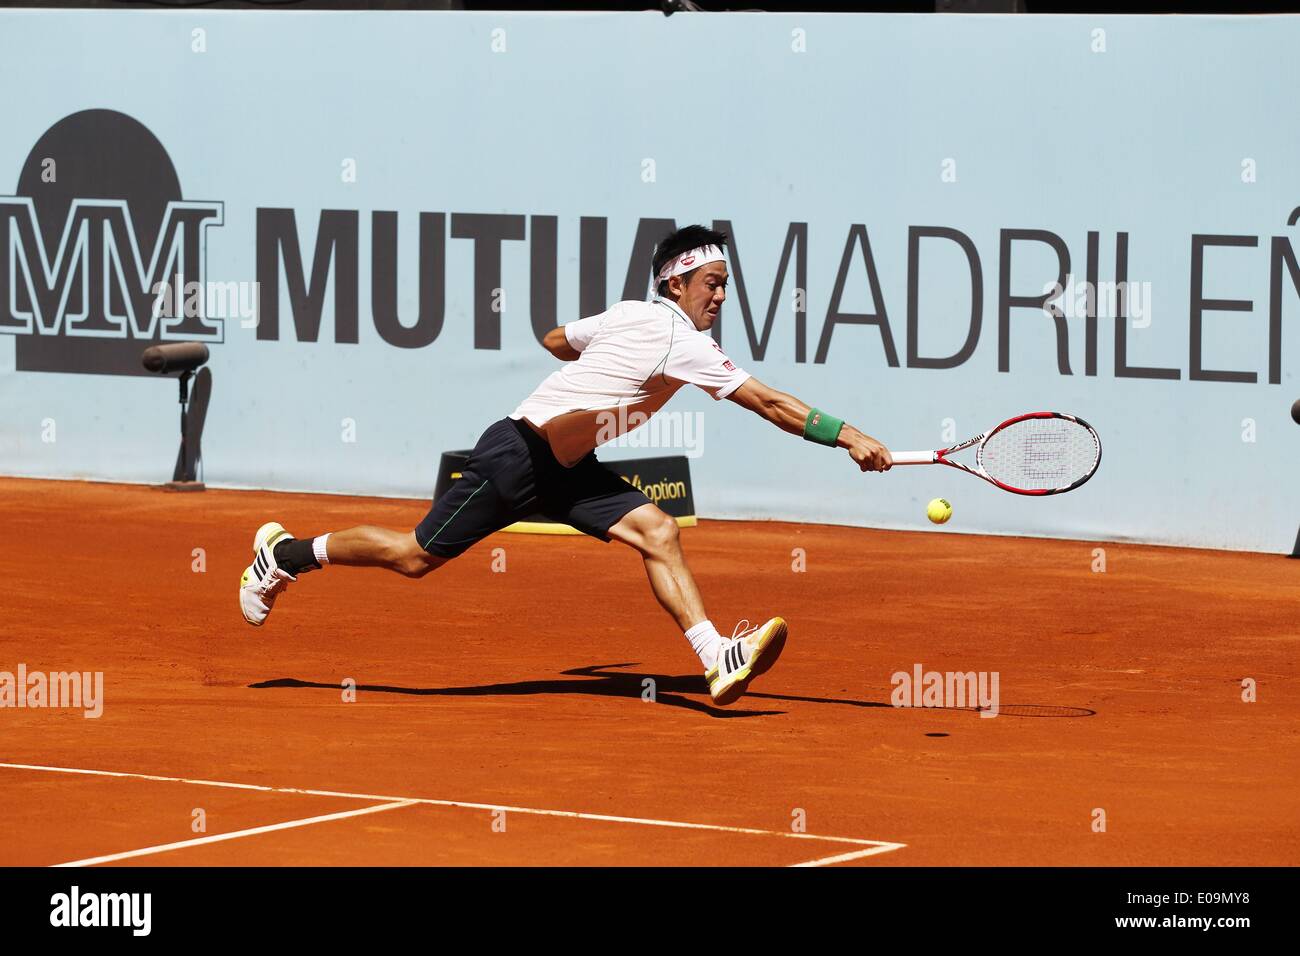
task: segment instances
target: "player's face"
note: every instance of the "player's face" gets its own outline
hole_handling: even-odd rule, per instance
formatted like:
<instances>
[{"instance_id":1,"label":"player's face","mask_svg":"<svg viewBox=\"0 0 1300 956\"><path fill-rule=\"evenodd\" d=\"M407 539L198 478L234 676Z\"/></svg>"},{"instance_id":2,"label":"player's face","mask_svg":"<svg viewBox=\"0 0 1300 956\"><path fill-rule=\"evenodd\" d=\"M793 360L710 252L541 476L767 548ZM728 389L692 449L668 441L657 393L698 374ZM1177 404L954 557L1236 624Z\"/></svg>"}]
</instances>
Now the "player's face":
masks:
<instances>
[{"instance_id":1,"label":"player's face","mask_svg":"<svg viewBox=\"0 0 1300 956\"><path fill-rule=\"evenodd\" d=\"M701 331L707 331L717 319L726 296L728 273L725 263L715 262L703 266L686 276L677 303L682 310Z\"/></svg>"}]
</instances>

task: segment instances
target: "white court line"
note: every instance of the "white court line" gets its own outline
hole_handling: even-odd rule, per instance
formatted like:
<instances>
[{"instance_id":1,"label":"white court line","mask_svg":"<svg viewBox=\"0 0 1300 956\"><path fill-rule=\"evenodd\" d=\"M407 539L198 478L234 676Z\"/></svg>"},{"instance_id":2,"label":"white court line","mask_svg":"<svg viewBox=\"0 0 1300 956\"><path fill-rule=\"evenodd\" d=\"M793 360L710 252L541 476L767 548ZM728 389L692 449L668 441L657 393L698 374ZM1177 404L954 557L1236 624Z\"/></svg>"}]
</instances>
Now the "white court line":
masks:
<instances>
[{"instance_id":1,"label":"white court line","mask_svg":"<svg viewBox=\"0 0 1300 956\"><path fill-rule=\"evenodd\" d=\"M870 848L863 850L850 852L833 856L825 857L790 865L795 868L816 867L826 866L874 855L902 847L905 844L889 844Z\"/></svg>"},{"instance_id":2,"label":"white court line","mask_svg":"<svg viewBox=\"0 0 1300 956\"><path fill-rule=\"evenodd\" d=\"M413 805L412 801L402 801L348 811L339 812L275 824L218 834L118 853L53 865L57 867L86 867L185 848L231 840L239 838L385 811Z\"/></svg>"},{"instance_id":3,"label":"white court line","mask_svg":"<svg viewBox=\"0 0 1300 956\"><path fill-rule=\"evenodd\" d=\"M125 772L20 764L0 762L0 768L135 779L277 793L297 794L381 802L405 803L487 810L503 810L514 813L662 827L767 836L841 843L872 847L871 853L860 853L864 856L903 848L907 845L894 842L720 825L589 813L437 799L269 786Z\"/></svg>"}]
</instances>

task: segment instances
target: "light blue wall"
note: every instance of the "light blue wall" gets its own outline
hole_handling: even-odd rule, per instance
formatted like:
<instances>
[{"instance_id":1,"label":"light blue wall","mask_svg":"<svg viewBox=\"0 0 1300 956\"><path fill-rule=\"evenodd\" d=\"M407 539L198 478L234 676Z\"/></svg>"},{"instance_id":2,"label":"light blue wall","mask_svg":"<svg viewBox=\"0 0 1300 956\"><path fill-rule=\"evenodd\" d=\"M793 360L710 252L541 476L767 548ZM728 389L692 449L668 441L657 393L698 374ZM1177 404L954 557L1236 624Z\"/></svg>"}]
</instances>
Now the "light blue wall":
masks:
<instances>
[{"instance_id":1,"label":"light blue wall","mask_svg":"<svg viewBox=\"0 0 1300 956\"><path fill-rule=\"evenodd\" d=\"M1017 499L949 469L900 469L884 476L858 474L845 456L780 433L732 404L682 392L670 409L705 412L704 453L691 462L702 516L783 518L896 528L926 527L924 502L940 494L955 503L954 530L1289 551L1300 515L1295 503L1300 432L1287 413L1299 393L1300 299L1282 267L1281 383L1268 383L1272 238L1297 235L1286 219L1300 203L1300 128L1294 118L1300 20L1287 18L748 15L600 15L14 11L0 11L0 198L12 194L32 146L57 121L85 109L113 109L144 123L171 155L185 199L221 202L224 221L207 232L207 279L255 281L256 209L292 208L309 263L321 209L360 211L360 344L335 344L329 295L319 343L297 342L285 300L277 342L229 320L210 363L216 384L203 444L209 484L418 496L430 492L440 451L470 445L485 425L507 413L555 364L533 339L529 318L530 241L502 243L502 349L473 348L474 243L448 237L445 327L431 346L408 351L382 342L370 317L370 213L399 212L399 314L415 321L417 214L427 212L558 216L558 317L577 317L579 217L608 218L608 298L619 298L639 218L732 222L754 320L763 320L789 223L808 223L808 361L795 363L793 314L783 303L764 359L751 355L734 297L724 312L723 345L737 364L901 449L940 447L948 417L959 440L1019 411L1049 408L1078 413L1099 428L1106 452L1099 476L1075 494L1043 500ZM174 383L134 377L15 371L17 335L0 335L0 473L155 482L170 476L177 434ZM1002 229L1045 229L1063 238L1081 282L1089 230L1100 233L1100 279L1114 280L1116 233L1128 233L1128 280L1150 285L1150 327L1128 330L1129 364L1178 368L1178 381L1116 377L1113 321L1100 319L1096 376L1084 376L1083 318L1068 318L1070 376L1058 372L1052 321L1039 310L1012 309L1008 372L998 371L999 236ZM908 228L940 225L965 232L977 247L983 274L982 332L972 358L957 369L907 368ZM929 239L920 246L920 352L951 355L964 340L970 307L969 271L955 244ZM889 367L876 326L838 325L825 363L813 363L851 226L865 225L900 366ZM1252 300L1252 311L1205 313L1204 365L1256 372L1256 384L1189 380L1193 234L1255 236L1256 246L1205 251L1204 297ZM1014 294L1036 293L1055 276L1055 259L1044 244L1016 243L1010 282ZM841 310L875 313L860 250L854 250ZM356 420L356 442L341 441L342 419ZM346 158L356 159L357 182L341 181ZM56 422L57 441L41 441L44 420ZM206 52L193 52L195 28L205 31Z\"/></svg>"}]
</instances>

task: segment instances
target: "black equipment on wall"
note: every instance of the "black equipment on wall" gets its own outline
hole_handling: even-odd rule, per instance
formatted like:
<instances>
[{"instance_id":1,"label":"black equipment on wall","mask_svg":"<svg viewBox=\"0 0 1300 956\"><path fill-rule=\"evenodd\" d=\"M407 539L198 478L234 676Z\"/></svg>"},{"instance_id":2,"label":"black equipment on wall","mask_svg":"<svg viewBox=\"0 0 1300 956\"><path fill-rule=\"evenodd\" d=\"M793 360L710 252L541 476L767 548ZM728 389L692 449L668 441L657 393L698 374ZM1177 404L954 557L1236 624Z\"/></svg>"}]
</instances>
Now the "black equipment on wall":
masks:
<instances>
[{"instance_id":1,"label":"black equipment on wall","mask_svg":"<svg viewBox=\"0 0 1300 956\"><path fill-rule=\"evenodd\" d=\"M201 437L211 392L212 373L204 365L209 357L208 347L201 343L187 342L148 347L142 354L142 364L146 370L166 376L178 373L181 439L172 480L163 486L170 490L185 491L202 491L206 487L197 478L197 469L201 454ZM195 380L192 395L190 389L191 378Z\"/></svg>"}]
</instances>

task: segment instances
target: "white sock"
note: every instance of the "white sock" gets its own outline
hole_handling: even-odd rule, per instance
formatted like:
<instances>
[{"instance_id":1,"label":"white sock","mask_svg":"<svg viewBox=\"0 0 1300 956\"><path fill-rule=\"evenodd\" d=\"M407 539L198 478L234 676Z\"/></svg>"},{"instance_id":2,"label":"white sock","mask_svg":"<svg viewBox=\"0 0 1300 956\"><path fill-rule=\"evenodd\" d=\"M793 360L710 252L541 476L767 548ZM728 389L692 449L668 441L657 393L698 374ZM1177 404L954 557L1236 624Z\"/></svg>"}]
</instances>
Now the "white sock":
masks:
<instances>
[{"instance_id":1,"label":"white sock","mask_svg":"<svg viewBox=\"0 0 1300 956\"><path fill-rule=\"evenodd\" d=\"M313 555L322 568L329 564L327 552L327 541L331 534L327 533L313 539L312 547Z\"/></svg>"},{"instance_id":2,"label":"white sock","mask_svg":"<svg viewBox=\"0 0 1300 956\"><path fill-rule=\"evenodd\" d=\"M710 668L715 664L723 639L717 631L711 621L705 620L695 625L685 632L685 636L692 648L699 657L706 670Z\"/></svg>"}]
</instances>

